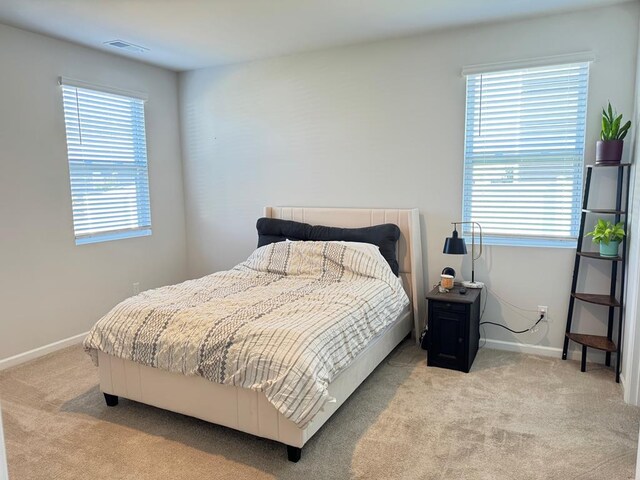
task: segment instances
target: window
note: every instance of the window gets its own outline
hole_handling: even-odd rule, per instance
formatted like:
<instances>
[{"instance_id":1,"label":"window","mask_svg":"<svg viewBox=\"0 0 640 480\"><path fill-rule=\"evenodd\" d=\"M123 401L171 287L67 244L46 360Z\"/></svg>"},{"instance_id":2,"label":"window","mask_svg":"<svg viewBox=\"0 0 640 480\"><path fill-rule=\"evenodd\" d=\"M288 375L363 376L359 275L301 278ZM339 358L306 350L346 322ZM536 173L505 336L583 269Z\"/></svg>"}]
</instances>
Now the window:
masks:
<instances>
[{"instance_id":1,"label":"window","mask_svg":"<svg viewBox=\"0 0 640 480\"><path fill-rule=\"evenodd\" d=\"M68 154L75 239L77 245L151 234L151 222L148 177L144 109L144 99L84 87L80 82L72 84L61 78Z\"/></svg>"},{"instance_id":2,"label":"window","mask_svg":"<svg viewBox=\"0 0 640 480\"><path fill-rule=\"evenodd\" d=\"M463 220L481 223L486 243L514 245L541 245L574 246L579 232L581 205L589 63L577 63L467 75L467 87L463 203Z\"/></svg>"}]
</instances>

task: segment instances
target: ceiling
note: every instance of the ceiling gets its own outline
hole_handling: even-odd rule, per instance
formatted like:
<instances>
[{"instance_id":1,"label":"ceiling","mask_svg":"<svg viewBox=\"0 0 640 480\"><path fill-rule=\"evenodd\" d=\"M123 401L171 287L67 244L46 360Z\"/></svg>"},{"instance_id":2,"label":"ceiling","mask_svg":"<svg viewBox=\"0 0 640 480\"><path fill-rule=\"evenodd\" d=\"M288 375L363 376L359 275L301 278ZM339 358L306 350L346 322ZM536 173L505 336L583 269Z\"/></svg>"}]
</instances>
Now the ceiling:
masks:
<instances>
[{"instance_id":1,"label":"ceiling","mask_svg":"<svg viewBox=\"0 0 640 480\"><path fill-rule=\"evenodd\" d=\"M436 29L621 3L625 0L276 0L0 0L0 22L123 55L178 71L246 61L347 44L406 35ZM126 52L103 43L117 39L148 48L146 52Z\"/></svg>"}]
</instances>

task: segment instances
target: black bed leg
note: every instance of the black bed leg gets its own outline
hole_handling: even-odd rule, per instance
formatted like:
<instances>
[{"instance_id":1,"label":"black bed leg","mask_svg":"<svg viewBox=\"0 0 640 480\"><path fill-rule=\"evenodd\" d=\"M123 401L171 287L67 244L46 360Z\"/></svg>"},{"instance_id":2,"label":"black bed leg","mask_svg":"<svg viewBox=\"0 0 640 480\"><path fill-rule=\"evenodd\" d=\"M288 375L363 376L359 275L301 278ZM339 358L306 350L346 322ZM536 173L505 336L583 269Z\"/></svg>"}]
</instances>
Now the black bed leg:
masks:
<instances>
[{"instance_id":1,"label":"black bed leg","mask_svg":"<svg viewBox=\"0 0 640 480\"><path fill-rule=\"evenodd\" d=\"M287 445L287 450L288 460L295 463L299 461L301 457L301 455L302 449L300 448Z\"/></svg>"},{"instance_id":2,"label":"black bed leg","mask_svg":"<svg viewBox=\"0 0 640 480\"><path fill-rule=\"evenodd\" d=\"M103 393L104 395L107 406L112 407L117 406L118 404L118 396L109 394L107 393Z\"/></svg>"}]
</instances>

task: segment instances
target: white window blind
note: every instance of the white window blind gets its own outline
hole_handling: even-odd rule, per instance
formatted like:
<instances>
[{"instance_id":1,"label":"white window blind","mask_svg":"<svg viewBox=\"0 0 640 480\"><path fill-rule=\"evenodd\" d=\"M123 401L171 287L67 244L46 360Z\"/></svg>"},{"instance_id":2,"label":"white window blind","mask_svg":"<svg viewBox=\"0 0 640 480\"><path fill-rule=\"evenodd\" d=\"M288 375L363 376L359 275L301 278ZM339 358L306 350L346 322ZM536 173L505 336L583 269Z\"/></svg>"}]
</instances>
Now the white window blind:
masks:
<instances>
[{"instance_id":1,"label":"white window blind","mask_svg":"<svg viewBox=\"0 0 640 480\"><path fill-rule=\"evenodd\" d=\"M467 90L463 203L463 217L465 221L474 221L481 224L488 243L534 245L573 245L578 234L580 222L589 64L577 63L467 75Z\"/></svg>"},{"instance_id":2,"label":"white window blind","mask_svg":"<svg viewBox=\"0 0 640 480\"><path fill-rule=\"evenodd\" d=\"M137 98L62 83L62 88L71 189L74 228L76 244L90 243L151 234L151 221L147 161L144 108L144 100Z\"/></svg>"}]
</instances>

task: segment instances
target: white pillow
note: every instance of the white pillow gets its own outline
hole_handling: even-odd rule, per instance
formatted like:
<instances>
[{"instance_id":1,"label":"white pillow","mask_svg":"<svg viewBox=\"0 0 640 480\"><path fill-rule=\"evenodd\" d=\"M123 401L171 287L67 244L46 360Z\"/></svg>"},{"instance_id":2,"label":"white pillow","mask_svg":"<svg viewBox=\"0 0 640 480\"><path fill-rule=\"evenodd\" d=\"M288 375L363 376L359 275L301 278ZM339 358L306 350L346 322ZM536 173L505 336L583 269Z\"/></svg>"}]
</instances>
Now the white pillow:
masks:
<instances>
[{"instance_id":1,"label":"white pillow","mask_svg":"<svg viewBox=\"0 0 640 480\"><path fill-rule=\"evenodd\" d=\"M329 241L332 243L336 243L345 245L360 251L368 254L382 262L384 264L388 266L388 262L381 253L379 247L373 244L362 242L338 241ZM284 242L289 243L297 242L286 238Z\"/></svg>"},{"instance_id":2,"label":"white pillow","mask_svg":"<svg viewBox=\"0 0 640 480\"><path fill-rule=\"evenodd\" d=\"M383 261L388 267L388 263L384 257L381 253L379 247L373 244L362 242L336 241L331 242L345 245L360 251L368 254L378 259Z\"/></svg>"}]
</instances>

